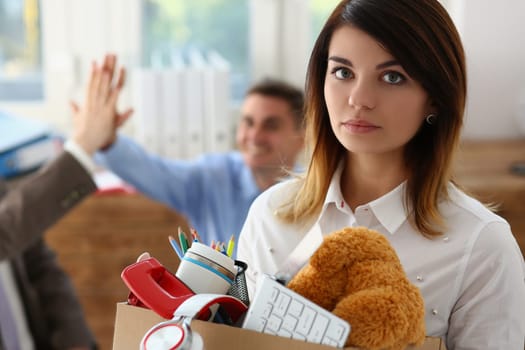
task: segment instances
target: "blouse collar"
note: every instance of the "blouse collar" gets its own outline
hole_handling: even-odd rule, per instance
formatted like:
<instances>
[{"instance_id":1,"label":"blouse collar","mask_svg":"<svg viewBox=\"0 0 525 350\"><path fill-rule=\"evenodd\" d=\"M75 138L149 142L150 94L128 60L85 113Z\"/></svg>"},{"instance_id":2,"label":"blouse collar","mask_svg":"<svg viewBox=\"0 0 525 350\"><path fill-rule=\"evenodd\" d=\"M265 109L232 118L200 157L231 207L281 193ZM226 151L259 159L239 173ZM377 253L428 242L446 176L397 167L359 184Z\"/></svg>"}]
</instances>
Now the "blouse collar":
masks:
<instances>
[{"instance_id":1,"label":"blouse collar","mask_svg":"<svg viewBox=\"0 0 525 350\"><path fill-rule=\"evenodd\" d=\"M390 234L394 234L407 219L408 215L404 203L404 197L406 189L406 180L394 189L382 196L359 207L366 207L370 209L381 224ZM332 177L319 218L323 216L330 204L334 204L336 208L341 209L345 202L342 193L340 183L344 164L343 160L338 166Z\"/></svg>"}]
</instances>

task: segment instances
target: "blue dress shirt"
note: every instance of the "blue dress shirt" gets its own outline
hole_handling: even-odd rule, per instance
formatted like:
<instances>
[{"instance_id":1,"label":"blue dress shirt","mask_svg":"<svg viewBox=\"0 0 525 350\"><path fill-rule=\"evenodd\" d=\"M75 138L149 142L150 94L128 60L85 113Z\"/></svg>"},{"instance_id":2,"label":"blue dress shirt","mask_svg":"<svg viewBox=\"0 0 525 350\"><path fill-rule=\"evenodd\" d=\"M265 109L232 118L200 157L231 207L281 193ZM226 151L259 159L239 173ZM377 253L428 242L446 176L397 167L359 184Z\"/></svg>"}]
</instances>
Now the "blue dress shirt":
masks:
<instances>
[{"instance_id":1,"label":"blue dress shirt","mask_svg":"<svg viewBox=\"0 0 525 350\"><path fill-rule=\"evenodd\" d=\"M211 240L228 242L233 233L237 239L250 206L253 201L261 192L257 186L250 170L245 164L239 151L219 154L205 154L193 160L181 160L167 159L148 153L140 146L126 136L119 136L108 151L98 153L95 158L99 164L109 169L139 191L151 198L169 206L186 216L190 225L196 229L205 243L210 244Z\"/></svg>"}]
</instances>

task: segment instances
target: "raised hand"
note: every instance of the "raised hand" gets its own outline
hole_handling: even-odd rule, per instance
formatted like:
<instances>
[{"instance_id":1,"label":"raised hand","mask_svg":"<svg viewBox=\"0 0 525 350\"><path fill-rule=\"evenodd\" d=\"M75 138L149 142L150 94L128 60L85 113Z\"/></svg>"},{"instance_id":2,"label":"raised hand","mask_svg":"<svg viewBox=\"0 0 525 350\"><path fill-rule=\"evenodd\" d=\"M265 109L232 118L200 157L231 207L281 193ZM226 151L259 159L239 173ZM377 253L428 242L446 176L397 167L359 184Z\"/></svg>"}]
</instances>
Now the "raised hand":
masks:
<instances>
[{"instance_id":1,"label":"raised hand","mask_svg":"<svg viewBox=\"0 0 525 350\"><path fill-rule=\"evenodd\" d=\"M115 84L113 80L116 64L116 56L108 53L104 58L103 64L100 66L95 62L92 63L92 67L89 82L86 89L84 103L81 107L74 102L70 102L74 118L73 123L74 127L72 137L87 153L92 154L99 150L106 148L112 144L116 137L117 129L129 118L133 111L131 108L122 113L117 113L117 106L118 98L125 81L125 69L121 67Z\"/></svg>"}]
</instances>

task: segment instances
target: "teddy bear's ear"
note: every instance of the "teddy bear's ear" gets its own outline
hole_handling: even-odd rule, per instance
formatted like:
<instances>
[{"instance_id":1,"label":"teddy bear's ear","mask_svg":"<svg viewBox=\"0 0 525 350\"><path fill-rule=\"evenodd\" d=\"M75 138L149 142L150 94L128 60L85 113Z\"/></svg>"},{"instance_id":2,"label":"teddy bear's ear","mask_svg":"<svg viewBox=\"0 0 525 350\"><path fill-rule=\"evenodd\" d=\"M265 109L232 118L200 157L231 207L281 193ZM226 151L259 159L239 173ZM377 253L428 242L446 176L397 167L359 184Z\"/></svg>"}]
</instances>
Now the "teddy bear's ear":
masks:
<instances>
[{"instance_id":1,"label":"teddy bear's ear","mask_svg":"<svg viewBox=\"0 0 525 350\"><path fill-rule=\"evenodd\" d=\"M324 271L337 271L344 267L352 264L356 261L375 260L390 261L394 263L400 263L397 255L386 238L378 232L364 227L348 227L341 230L333 232L325 237L321 245L311 258L310 263L314 268L322 269Z\"/></svg>"},{"instance_id":2,"label":"teddy bear's ear","mask_svg":"<svg viewBox=\"0 0 525 350\"><path fill-rule=\"evenodd\" d=\"M310 259L310 264L314 269L328 273L334 273L342 269L350 262L351 256L350 252L348 250L348 245L343 243L347 238L342 230L332 233L325 237L322 243Z\"/></svg>"}]
</instances>

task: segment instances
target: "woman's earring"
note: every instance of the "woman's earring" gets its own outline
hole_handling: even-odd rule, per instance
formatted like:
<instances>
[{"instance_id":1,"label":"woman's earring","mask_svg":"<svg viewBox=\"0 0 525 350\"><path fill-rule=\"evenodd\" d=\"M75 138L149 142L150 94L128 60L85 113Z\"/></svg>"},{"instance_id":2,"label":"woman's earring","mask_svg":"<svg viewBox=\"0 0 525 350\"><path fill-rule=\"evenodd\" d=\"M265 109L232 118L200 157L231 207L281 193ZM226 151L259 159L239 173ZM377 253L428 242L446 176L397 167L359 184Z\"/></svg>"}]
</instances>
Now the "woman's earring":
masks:
<instances>
[{"instance_id":1,"label":"woman's earring","mask_svg":"<svg viewBox=\"0 0 525 350\"><path fill-rule=\"evenodd\" d=\"M437 118L437 115L433 113L429 114L425 119L427 124L430 125L434 124Z\"/></svg>"}]
</instances>

